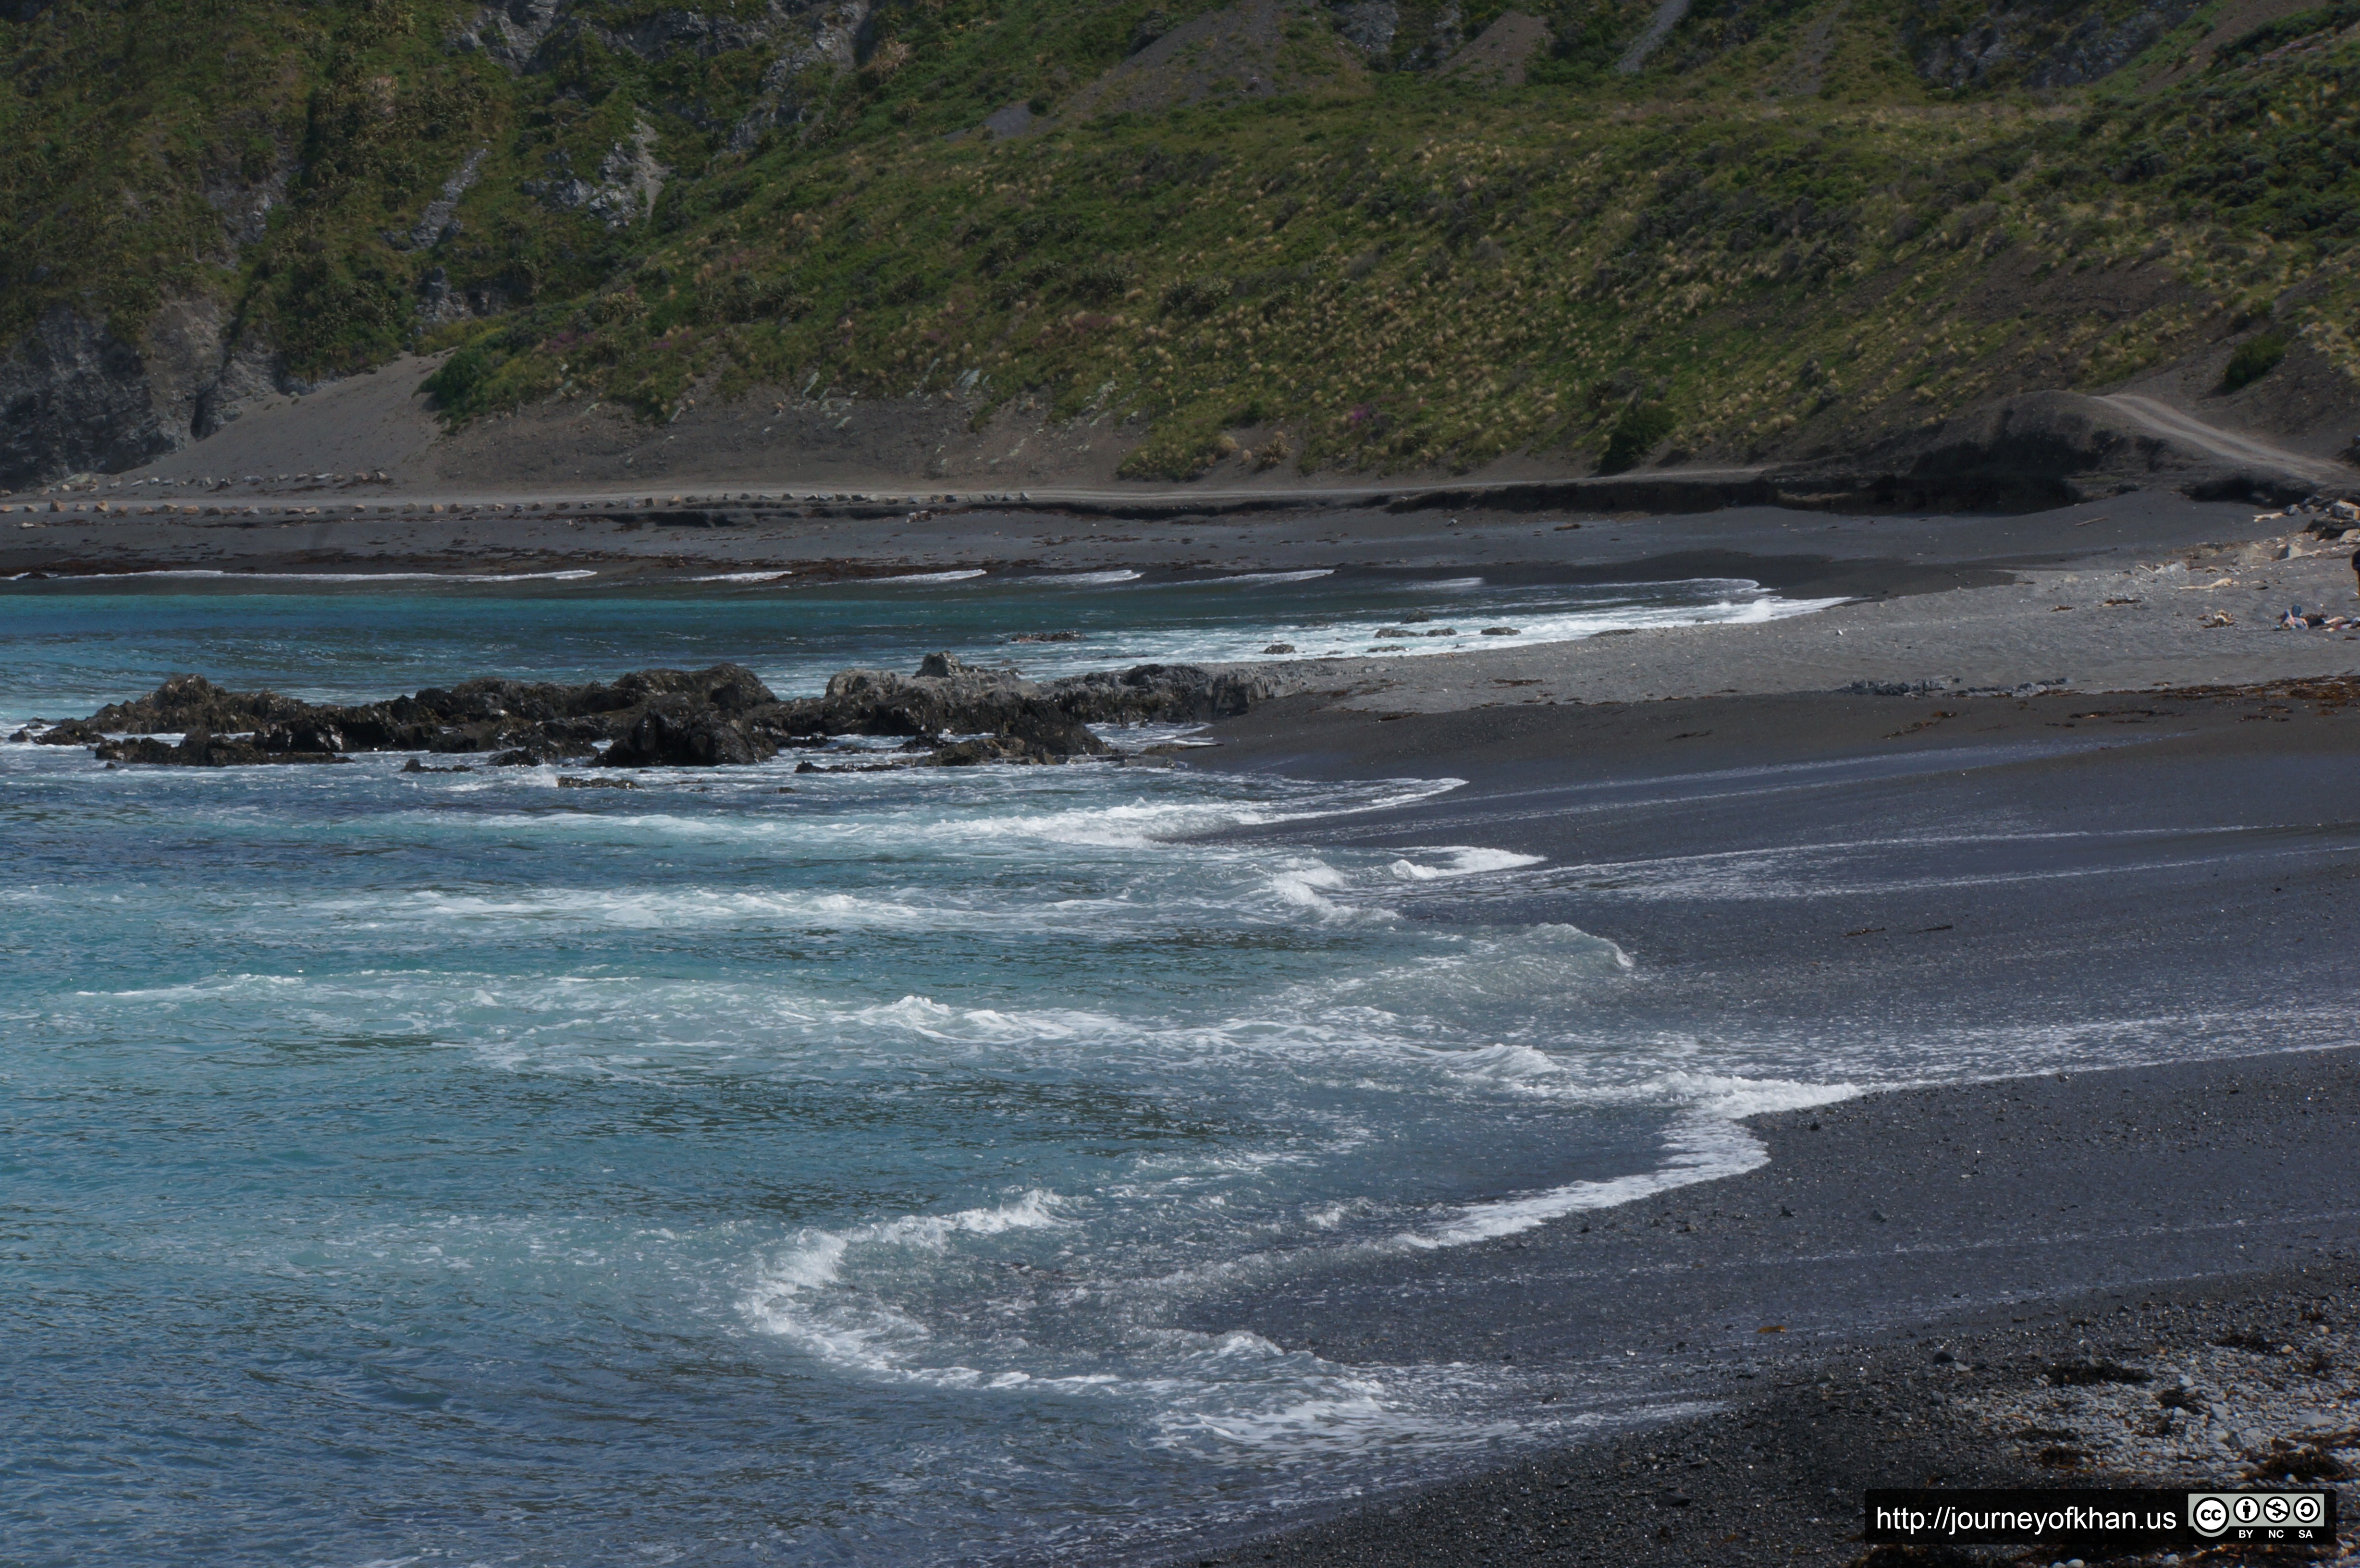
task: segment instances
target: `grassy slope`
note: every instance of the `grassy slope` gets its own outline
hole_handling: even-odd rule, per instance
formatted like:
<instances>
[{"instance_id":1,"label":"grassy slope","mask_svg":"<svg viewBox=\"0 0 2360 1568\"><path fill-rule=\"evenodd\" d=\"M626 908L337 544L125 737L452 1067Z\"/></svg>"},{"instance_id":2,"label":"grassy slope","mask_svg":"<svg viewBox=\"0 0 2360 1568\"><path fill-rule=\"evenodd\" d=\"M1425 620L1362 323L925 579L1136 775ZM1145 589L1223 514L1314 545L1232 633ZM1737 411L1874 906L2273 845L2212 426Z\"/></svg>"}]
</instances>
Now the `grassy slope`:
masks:
<instances>
[{"instance_id":1,"label":"grassy slope","mask_svg":"<svg viewBox=\"0 0 2360 1568\"><path fill-rule=\"evenodd\" d=\"M234 293L301 371L349 367L393 351L423 266L498 288L524 308L474 337L438 383L460 415L552 395L623 399L651 416L760 382L887 395L955 388L1145 416L1134 473L1186 474L1223 454L1230 430L1278 429L1255 459L1358 469L1472 465L1519 450L1637 457L1663 440L1700 455L1743 457L1936 415L1996 391L2104 384L2269 313L2356 374L2350 242L2360 223L2360 44L2332 12L2279 29L2181 84L2143 96L2134 83L2202 36L2203 11L2106 83L2066 93L1930 88L1914 68L1926 14L1897 0L1806 0L1720 12L1684 27L1636 79L1606 69L1645 7L1571 10L1554 18L1564 47L1521 89L1359 68L1312 9L1291 14L1276 65L1282 96L1064 125L1013 141L945 137L1011 100L1047 112L1188 7L948 0L887 12L866 67L807 73L802 122L742 157L725 139L759 88L760 50L649 62L584 42L553 71L519 79L441 42L459 10L375 5L83 8L32 27L148 36L206 16L233 44L220 54L124 47L137 94L27 91L23 46L0 109L0 194L49 226L10 260L0 330L57 299L133 317L156 292L207 286ZM585 171L643 115L676 175L654 220L617 234L517 193L560 150ZM233 260L206 245L202 173L234 155L250 173L269 147L301 168L266 241ZM425 256L389 245L470 148L490 149L456 237ZM1429 20L1406 5L1395 55L1419 49ZM84 243L102 211L109 249Z\"/></svg>"}]
</instances>

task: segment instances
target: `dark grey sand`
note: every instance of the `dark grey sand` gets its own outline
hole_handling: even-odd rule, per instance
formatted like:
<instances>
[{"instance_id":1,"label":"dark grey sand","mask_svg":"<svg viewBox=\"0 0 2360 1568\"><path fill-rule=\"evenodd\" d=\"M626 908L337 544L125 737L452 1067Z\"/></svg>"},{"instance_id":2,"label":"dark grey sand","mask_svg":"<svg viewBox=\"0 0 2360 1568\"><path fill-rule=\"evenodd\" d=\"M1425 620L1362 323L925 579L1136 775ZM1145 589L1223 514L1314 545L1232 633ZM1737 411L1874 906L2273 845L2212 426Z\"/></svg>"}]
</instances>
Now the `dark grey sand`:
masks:
<instances>
[{"instance_id":1,"label":"dark grey sand","mask_svg":"<svg viewBox=\"0 0 2360 1568\"><path fill-rule=\"evenodd\" d=\"M1636 1360L1673 1389L1727 1408L1257 1537L1227 1535L1178 1560L1305 1563L1855 1562L1861 1488L1873 1485L2126 1484L2133 1476L2228 1482L2309 1429L2340 1429L2343 1462L2359 1461L2352 1288L2360 1254L2360 1055L2343 1050L2250 1053L2348 1040L2360 835L2350 781L2360 753L2360 685L2281 691L1917 699L1818 693L1377 715L1351 697L1289 699L1220 727L1219 765L1326 776L1461 776L1467 788L1413 807L1290 830L1314 844L1489 846L1546 855L1545 863L1391 899L1411 920L1563 920L1622 944L1644 978L1631 1020L1715 1030L1959 1040L1961 1031L2063 1070L1991 1082L1900 1090L1750 1121L1771 1156L1762 1169L1456 1250L1346 1267L1287 1290L1199 1305L1196 1326L1246 1327L1341 1362L1503 1360L1575 1391ZM2095 1399L2041 1380L2059 1361L2103 1354L2158 1377ZM2097 1072L2111 1038L2171 1040L2188 1061ZM2171 1415L2151 1397L2186 1373L2202 1388L2204 1413ZM2211 1343L2235 1331L2300 1350L2263 1355ZM1975 1072L1956 1056L1927 1062L1929 1079Z\"/></svg>"}]
</instances>

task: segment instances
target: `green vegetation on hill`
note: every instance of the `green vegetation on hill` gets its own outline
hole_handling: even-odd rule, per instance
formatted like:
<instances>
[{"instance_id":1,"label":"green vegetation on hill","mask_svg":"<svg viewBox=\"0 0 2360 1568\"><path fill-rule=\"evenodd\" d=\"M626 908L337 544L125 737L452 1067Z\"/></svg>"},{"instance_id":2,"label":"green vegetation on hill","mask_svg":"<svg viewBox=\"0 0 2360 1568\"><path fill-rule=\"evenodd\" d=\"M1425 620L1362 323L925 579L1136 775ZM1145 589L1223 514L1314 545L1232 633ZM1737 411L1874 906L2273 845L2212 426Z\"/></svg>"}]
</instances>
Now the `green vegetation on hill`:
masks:
<instances>
[{"instance_id":1,"label":"green vegetation on hill","mask_svg":"<svg viewBox=\"0 0 2360 1568\"><path fill-rule=\"evenodd\" d=\"M1437 61L1506 8L1404 5L1382 49L1355 49L1349 7L951 0L794 14L741 0L574 4L538 39L472 7L395 0L61 4L0 25L0 195L24 239L0 256L0 336L64 306L134 342L162 299L209 295L300 377L354 369L420 343L460 347L432 385L454 419L549 397L622 402L654 419L754 387L1041 399L1059 417L1137 417L1134 474L1186 475L1250 443L1247 462L1373 470L1477 464L1509 452L1575 452L1619 468L1672 451L1733 458L1808 450L1843 432L1905 427L1994 394L2047 386L2098 387L2256 322L2357 374L2351 245L2360 221L2360 5L2324 8L2224 43L2198 69L2206 14L2105 4L1926 10L1894 0L1775 0L1699 9L1632 75L1613 69L1650 7L1562 5L1521 87ZM977 127L1014 104L1038 119L1004 139ZM1976 55L1998 16L2016 32Z\"/></svg>"}]
</instances>

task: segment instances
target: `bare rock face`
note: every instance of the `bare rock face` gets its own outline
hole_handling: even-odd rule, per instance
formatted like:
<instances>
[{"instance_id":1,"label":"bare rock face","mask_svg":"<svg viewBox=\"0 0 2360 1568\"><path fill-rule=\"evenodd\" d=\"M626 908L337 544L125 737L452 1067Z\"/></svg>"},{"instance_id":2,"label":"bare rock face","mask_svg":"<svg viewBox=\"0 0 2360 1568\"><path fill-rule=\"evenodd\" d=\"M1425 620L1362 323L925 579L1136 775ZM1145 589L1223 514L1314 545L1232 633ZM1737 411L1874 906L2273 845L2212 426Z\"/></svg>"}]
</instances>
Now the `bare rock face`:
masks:
<instances>
[{"instance_id":1,"label":"bare rock face","mask_svg":"<svg viewBox=\"0 0 2360 1568\"><path fill-rule=\"evenodd\" d=\"M1399 8L1393 0L1350 0L1332 7L1338 36L1370 60L1387 60L1399 25Z\"/></svg>"},{"instance_id":2,"label":"bare rock face","mask_svg":"<svg viewBox=\"0 0 2360 1568\"><path fill-rule=\"evenodd\" d=\"M168 299L155 310L139 343L126 343L104 322L60 307L50 310L0 361L0 488L23 488L71 473L116 471L139 465L211 434L235 417L240 401L282 385L275 357L268 348L239 338L224 307L217 300Z\"/></svg>"},{"instance_id":3,"label":"bare rock face","mask_svg":"<svg viewBox=\"0 0 2360 1568\"><path fill-rule=\"evenodd\" d=\"M630 144L615 143L600 161L595 181L575 175L567 155L561 151L549 154L552 179L525 181L524 191L558 211L583 211L612 230L619 230L651 215L671 169L653 158L656 130L642 118L636 125Z\"/></svg>"},{"instance_id":4,"label":"bare rock face","mask_svg":"<svg viewBox=\"0 0 2360 1568\"><path fill-rule=\"evenodd\" d=\"M2032 0L2029 4L2001 2L1957 29L1928 27L1911 40L1918 52L1920 75L1937 85L1957 87L2005 83L2038 88L2063 88L2100 80L2131 60L2196 10L2196 0L2153 0L2126 15L2083 7L2068 0Z\"/></svg>"},{"instance_id":5,"label":"bare rock face","mask_svg":"<svg viewBox=\"0 0 2360 1568\"><path fill-rule=\"evenodd\" d=\"M809 110L802 85L813 71L851 71L858 62L859 43L873 9L871 0L820 0L793 9L793 22L780 32L778 52L765 71L755 103L731 133L730 150L746 151L756 146L767 133L802 124Z\"/></svg>"},{"instance_id":6,"label":"bare rock face","mask_svg":"<svg viewBox=\"0 0 2360 1568\"><path fill-rule=\"evenodd\" d=\"M242 693L229 691L198 674L172 676L148 696L104 707L86 719L58 727L134 735L210 732L231 734L255 730L311 713L311 705L268 691Z\"/></svg>"},{"instance_id":7,"label":"bare rock face","mask_svg":"<svg viewBox=\"0 0 2360 1568\"><path fill-rule=\"evenodd\" d=\"M747 151L769 133L802 124L810 107L804 84L810 73L854 70L860 62L862 42L873 9L872 0L770 0L765 6L705 11L687 5L628 17L586 11L570 0L497 0L462 20L448 38L453 49L479 51L518 75L541 71L584 41L648 60L688 56L702 59L755 48L772 50L754 104L731 130L730 150ZM590 206L599 190L634 185L623 169L603 169L597 182L567 172L543 197L571 207ZM647 158L641 146L634 161Z\"/></svg>"},{"instance_id":8,"label":"bare rock face","mask_svg":"<svg viewBox=\"0 0 2360 1568\"><path fill-rule=\"evenodd\" d=\"M1278 689L1269 677L1253 673L1226 672L1216 674L1194 665L1142 665L1120 673L1093 672L1052 683L1048 690L1062 708L1090 722L1118 724L1203 722L1244 714L1251 705L1275 695Z\"/></svg>"},{"instance_id":9,"label":"bare rock face","mask_svg":"<svg viewBox=\"0 0 2360 1568\"><path fill-rule=\"evenodd\" d=\"M137 347L115 337L104 323L59 307L46 313L0 365L0 486L20 488L64 473L129 468L171 450L177 444L156 415L145 358Z\"/></svg>"},{"instance_id":10,"label":"bare rock face","mask_svg":"<svg viewBox=\"0 0 2360 1568\"><path fill-rule=\"evenodd\" d=\"M609 49L655 60L686 53L701 59L760 45L789 23L799 7L775 3L748 16L730 11L704 12L683 6L629 16L581 15L583 8L566 0L498 0L462 20L447 39L453 49L480 51L515 73L545 70L552 56L587 39Z\"/></svg>"},{"instance_id":11,"label":"bare rock face","mask_svg":"<svg viewBox=\"0 0 2360 1568\"><path fill-rule=\"evenodd\" d=\"M972 668L949 653L928 654L912 678L878 670L845 670L830 681L819 717L827 733L912 736L939 742L945 735L1016 743L1028 760L1107 755L1111 750L1087 728L1087 718L1067 711L1047 690L1011 670ZM985 756L988 746L961 760L1017 759Z\"/></svg>"}]
</instances>

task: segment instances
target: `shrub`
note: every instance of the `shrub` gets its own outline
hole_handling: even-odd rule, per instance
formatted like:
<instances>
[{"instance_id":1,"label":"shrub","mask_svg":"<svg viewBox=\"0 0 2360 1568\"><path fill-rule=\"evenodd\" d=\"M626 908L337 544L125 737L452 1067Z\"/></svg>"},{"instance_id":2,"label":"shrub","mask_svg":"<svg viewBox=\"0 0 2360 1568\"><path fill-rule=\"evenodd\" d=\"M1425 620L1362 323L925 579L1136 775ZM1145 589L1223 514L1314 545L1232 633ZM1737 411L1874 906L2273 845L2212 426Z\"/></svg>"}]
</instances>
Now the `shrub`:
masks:
<instances>
[{"instance_id":1,"label":"shrub","mask_svg":"<svg viewBox=\"0 0 2360 1568\"><path fill-rule=\"evenodd\" d=\"M2218 390L2222 394L2233 393L2260 378L2277 366L2284 357L2290 342L2289 334L2283 332L2270 332L2248 340L2235 350L2224 369Z\"/></svg>"},{"instance_id":2,"label":"shrub","mask_svg":"<svg viewBox=\"0 0 2360 1568\"><path fill-rule=\"evenodd\" d=\"M1653 449L1669 435L1675 424L1670 411L1660 403L1635 404L1624 411L1610 431L1599 460L1598 472L1602 474L1619 474L1638 465Z\"/></svg>"}]
</instances>

